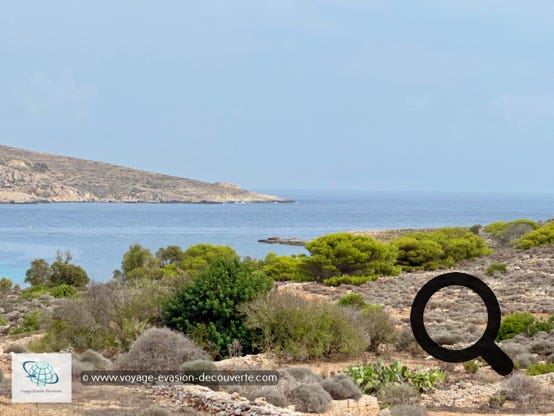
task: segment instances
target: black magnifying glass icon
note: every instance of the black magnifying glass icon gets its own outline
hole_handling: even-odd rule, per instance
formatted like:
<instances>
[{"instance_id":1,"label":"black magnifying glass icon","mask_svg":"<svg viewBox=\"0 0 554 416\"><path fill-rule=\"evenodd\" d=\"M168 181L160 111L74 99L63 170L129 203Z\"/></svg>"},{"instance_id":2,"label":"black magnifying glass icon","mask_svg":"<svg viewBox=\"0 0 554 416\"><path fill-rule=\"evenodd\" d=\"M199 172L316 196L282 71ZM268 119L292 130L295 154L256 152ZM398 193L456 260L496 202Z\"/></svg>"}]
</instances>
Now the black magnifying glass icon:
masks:
<instances>
[{"instance_id":1,"label":"black magnifying glass icon","mask_svg":"<svg viewBox=\"0 0 554 416\"><path fill-rule=\"evenodd\" d=\"M431 355L443 361L456 363L469 361L480 356L500 375L508 375L514 370L513 361L494 343L500 327L501 317L500 307L497 298L489 287L481 280L474 276L464 273L452 272L437 276L425 284L416 295L411 308L410 320L414 336L422 348ZM462 286L470 289L477 293L486 305L488 316L488 322L484 333L478 341L469 347L461 350L451 350L441 347L431 339L426 330L424 322L424 312L429 299L438 291L449 286Z\"/></svg>"}]
</instances>

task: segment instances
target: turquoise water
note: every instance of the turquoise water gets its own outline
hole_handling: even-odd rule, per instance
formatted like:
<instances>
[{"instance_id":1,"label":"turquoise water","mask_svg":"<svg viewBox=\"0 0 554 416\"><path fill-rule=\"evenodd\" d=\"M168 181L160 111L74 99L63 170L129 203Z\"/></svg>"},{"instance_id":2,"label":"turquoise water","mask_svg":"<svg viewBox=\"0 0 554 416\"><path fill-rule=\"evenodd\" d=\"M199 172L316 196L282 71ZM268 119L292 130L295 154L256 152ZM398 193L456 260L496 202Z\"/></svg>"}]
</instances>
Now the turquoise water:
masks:
<instances>
[{"instance_id":1,"label":"turquoise water","mask_svg":"<svg viewBox=\"0 0 554 416\"><path fill-rule=\"evenodd\" d=\"M31 260L40 257L52 260L57 250L71 250L77 263L83 266L94 280L103 281L111 279L113 269L119 268L122 256L130 244L137 242L154 250L160 247L175 244L185 247L201 242L230 245L241 255L262 258L270 251L285 254L305 252L303 248L257 243L258 239L274 236L286 237L313 238L326 233L347 230L405 228L484 224L499 220L509 220L524 217L538 220L554 218L554 194L492 194L458 193L317 191L264 190L299 202L288 204L199 204L66 204L0 205L0 274L20 283Z\"/></svg>"}]
</instances>

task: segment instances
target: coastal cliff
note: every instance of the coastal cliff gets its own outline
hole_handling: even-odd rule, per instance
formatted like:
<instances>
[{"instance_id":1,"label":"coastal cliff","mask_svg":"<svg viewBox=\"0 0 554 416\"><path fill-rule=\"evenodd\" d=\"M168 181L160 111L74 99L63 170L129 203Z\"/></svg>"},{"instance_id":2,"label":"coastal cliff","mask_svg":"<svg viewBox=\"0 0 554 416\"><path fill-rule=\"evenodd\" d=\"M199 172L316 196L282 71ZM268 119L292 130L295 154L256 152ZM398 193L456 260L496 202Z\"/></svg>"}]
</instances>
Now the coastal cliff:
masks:
<instances>
[{"instance_id":1,"label":"coastal cliff","mask_svg":"<svg viewBox=\"0 0 554 416\"><path fill-rule=\"evenodd\" d=\"M256 193L241 189L236 185L223 182L211 183L149 172L106 163L43 153L0 145L0 203L76 202L119 202L202 203L251 202L289 202L276 196Z\"/></svg>"}]
</instances>

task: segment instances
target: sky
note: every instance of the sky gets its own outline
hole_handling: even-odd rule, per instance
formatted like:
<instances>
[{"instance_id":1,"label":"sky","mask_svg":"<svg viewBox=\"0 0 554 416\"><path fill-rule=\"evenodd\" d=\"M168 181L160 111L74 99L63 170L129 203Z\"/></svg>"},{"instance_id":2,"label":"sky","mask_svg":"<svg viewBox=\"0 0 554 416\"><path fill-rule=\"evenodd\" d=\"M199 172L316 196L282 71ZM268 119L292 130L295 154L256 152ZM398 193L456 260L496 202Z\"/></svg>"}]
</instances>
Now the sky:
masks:
<instances>
[{"instance_id":1,"label":"sky","mask_svg":"<svg viewBox=\"0 0 554 416\"><path fill-rule=\"evenodd\" d=\"M410 1L385 0L173 1L130 0L81 2L59 0L4 3L0 19L0 144L103 161L195 179L238 183L246 189L342 189L528 192L554 192L554 2L547 0L514 1L510 0Z\"/></svg>"}]
</instances>

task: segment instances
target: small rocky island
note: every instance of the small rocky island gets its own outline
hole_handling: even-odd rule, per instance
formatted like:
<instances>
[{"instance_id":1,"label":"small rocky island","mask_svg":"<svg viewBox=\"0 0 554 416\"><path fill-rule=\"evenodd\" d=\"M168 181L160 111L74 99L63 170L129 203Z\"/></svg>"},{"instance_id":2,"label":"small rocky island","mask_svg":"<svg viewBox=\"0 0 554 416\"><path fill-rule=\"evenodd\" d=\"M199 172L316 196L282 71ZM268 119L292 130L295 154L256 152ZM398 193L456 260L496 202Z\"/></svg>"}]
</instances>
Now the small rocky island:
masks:
<instances>
[{"instance_id":1,"label":"small rocky island","mask_svg":"<svg viewBox=\"0 0 554 416\"><path fill-rule=\"evenodd\" d=\"M221 182L211 183L149 172L106 163L43 153L0 145L0 203L80 202L128 202L175 203L290 202L277 196L262 194L240 189L238 185Z\"/></svg>"}]
</instances>

